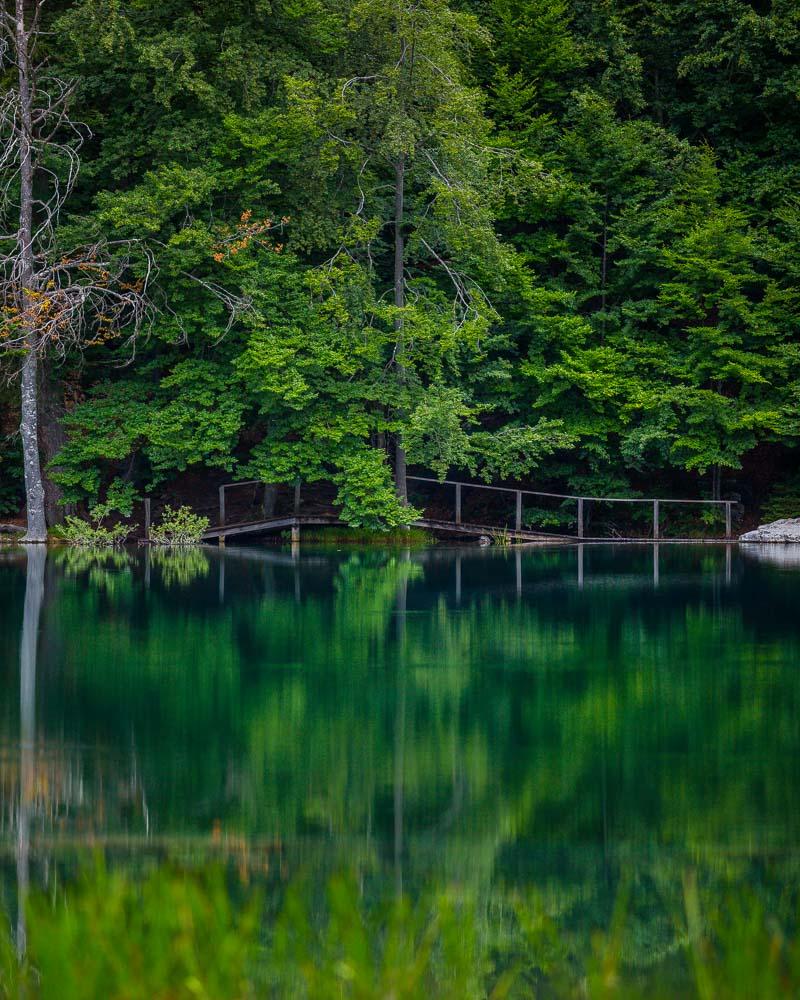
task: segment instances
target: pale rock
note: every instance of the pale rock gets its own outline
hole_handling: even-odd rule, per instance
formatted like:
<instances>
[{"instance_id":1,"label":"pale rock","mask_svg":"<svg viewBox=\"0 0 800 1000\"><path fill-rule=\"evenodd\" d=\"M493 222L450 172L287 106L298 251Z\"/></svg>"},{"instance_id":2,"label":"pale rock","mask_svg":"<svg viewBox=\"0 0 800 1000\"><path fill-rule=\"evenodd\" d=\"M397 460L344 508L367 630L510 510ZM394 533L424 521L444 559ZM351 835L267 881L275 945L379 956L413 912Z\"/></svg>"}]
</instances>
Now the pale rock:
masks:
<instances>
[{"instance_id":1,"label":"pale rock","mask_svg":"<svg viewBox=\"0 0 800 1000\"><path fill-rule=\"evenodd\" d=\"M800 543L800 518L790 518L779 520L768 524L762 525L753 531L748 532L740 536L739 542L750 543Z\"/></svg>"}]
</instances>

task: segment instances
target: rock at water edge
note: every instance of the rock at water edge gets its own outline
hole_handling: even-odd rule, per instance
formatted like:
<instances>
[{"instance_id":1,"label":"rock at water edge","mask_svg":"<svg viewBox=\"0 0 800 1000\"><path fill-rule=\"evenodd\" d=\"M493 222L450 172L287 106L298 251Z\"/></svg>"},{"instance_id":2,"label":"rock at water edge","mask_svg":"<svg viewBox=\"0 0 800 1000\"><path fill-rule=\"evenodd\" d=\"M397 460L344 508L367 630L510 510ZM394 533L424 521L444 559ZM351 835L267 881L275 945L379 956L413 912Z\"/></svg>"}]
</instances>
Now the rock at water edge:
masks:
<instances>
[{"instance_id":1,"label":"rock at water edge","mask_svg":"<svg viewBox=\"0 0 800 1000\"><path fill-rule=\"evenodd\" d=\"M754 530L744 534L740 537L739 542L745 542L762 543L766 542L789 543L800 543L800 518L787 518L763 525Z\"/></svg>"}]
</instances>

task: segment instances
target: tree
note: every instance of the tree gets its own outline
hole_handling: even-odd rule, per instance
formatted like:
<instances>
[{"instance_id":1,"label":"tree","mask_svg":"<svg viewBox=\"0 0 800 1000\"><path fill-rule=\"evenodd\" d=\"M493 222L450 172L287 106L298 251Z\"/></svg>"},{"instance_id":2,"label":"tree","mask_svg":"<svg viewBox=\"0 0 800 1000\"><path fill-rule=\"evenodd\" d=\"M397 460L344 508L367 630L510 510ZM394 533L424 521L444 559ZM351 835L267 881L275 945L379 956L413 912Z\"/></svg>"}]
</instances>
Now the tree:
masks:
<instances>
[{"instance_id":1,"label":"tree","mask_svg":"<svg viewBox=\"0 0 800 1000\"><path fill-rule=\"evenodd\" d=\"M628 219L624 239L630 271L655 264L662 277L651 298L641 293L638 302L624 309L631 353L637 360L638 382L630 393L627 412L635 416L622 451L639 460L648 447L657 447L660 460L711 475L711 497L720 500L722 471L741 468L742 458L762 440L790 440L797 432L791 417L791 399L786 390L798 381L798 360L794 340L798 327L796 292L784 287L767 254L766 247L740 210L719 204L719 175L711 155L706 151L671 194L637 219ZM643 253L642 228L655 232L659 226L672 237L653 254ZM644 322L651 330L647 337L630 336Z\"/></svg>"},{"instance_id":2,"label":"tree","mask_svg":"<svg viewBox=\"0 0 800 1000\"><path fill-rule=\"evenodd\" d=\"M76 81L69 108L94 134L80 148L83 166L47 254L39 240L35 268L107 239L121 250L143 240L158 246L159 290L171 308L158 310L132 365L119 337L84 353L73 337L62 369L53 365L57 342L38 352L38 417L47 494L47 387L69 382L68 441L57 463L65 499L96 498L115 477L147 489L193 467L271 482L336 480L342 512L352 523L402 524L405 463L472 471L484 477L541 477L575 492L694 491L699 474L746 493L748 471L792 457L798 431L797 301L796 104L791 98L798 41L797 11L783 0L759 7L743 0L655 5L648 0L350 0L156 1L48 0L47 32L36 41L40 76ZM63 155L37 150L34 194L69 175ZM223 288L248 305L233 324L218 294ZM15 348L5 353L4 370L24 360L17 312ZM64 123L56 138L77 148L81 139ZM3 451L3 470L17 460L14 446ZM8 189L18 214L19 174ZM17 416L6 406L4 433Z\"/></svg>"},{"instance_id":3,"label":"tree","mask_svg":"<svg viewBox=\"0 0 800 1000\"><path fill-rule=\"evenodd\" d=\"M396 493L403 503L407 500L405 435L414 412L429 391L439 397L443 386L456 381L468 361L482 356L494 316L489 295L507 279L512 259L493 228L506 179L514 174L511 152L493 140L480 93L470 83L467 65L471 46L485 37L474 17L454 11L444 0L378 2L359 0L349 7L346 45L341 60L348 70L328 91L297 80L292 96L294 114L308 121L309 156L325 153L330 166L330 204L340 219L338 244L325 268L323 294L344 304L359 298L360 323L378 352L375 380L381 382L382 428L394 441Z\"/></svg>"},{"instance_id":4,"label":"tree","mask_svg":"<svg viewBox=\"0 0 800 1000\"><path fill-rule=\"evenodd\" d=\"M134 247L129 244L110 245L101 238L65 252L57 237L58 217L75 183L84 131L68 115L72 86L51 73L35 56L44 39L43 16L44 0L15 0L13 9L0 9L0 31L3 43L0 55L16 71L17 85L8 88L0 105L0 166L6 178L0 193L0 213L5 220L16 217L16 233L0 233L0 335L4 349L21 356L20 429L22 443L28 523L26 542L46 541L45 490L39 443L40 394L37 366L53 353L63 356L72 348L109 339L126 327L133 338L146 315L150 259L145 253L145 269L135 274Z\"/></svg>"}]
</instances>

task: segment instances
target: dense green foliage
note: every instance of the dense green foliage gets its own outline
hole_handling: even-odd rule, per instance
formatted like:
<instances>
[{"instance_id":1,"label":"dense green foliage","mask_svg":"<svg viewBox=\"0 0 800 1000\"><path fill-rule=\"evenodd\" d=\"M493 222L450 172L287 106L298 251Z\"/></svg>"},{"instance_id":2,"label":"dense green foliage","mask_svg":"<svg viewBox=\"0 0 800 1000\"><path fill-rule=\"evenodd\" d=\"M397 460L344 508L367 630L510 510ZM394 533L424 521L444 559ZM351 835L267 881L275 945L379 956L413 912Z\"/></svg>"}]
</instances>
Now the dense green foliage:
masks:
<instances>
[{"instance_id":1,"label":"dense green foliage","mask_svg":"<svg viewBox=\"0 0 800 1000\"><path fill-rule=\"evenodd\" d=\"M61 0L49 8L45 45L55 70L76 82L73 116L90 127L80 180L58 230L66 247L95 236L146 241L158 263L153 323L134 351L112 339L69 357L54 372L65 401L67 441L57 469L67 499L96 501L119 476L141 493L192 469L272 482L333 480L346 520L355 526L399 526L412 515L395 498L391 471L396 448L441 476L452 468L491 478L535 479L594 494L650 492L742 496L747 504L763 500L771 481L796 469L800 383L798 274L800 127L796 66L800 51L800 14L787 0L653 3L641 0L260 0L256 2ZM15 459L12 438L0 448L1 504L8 504L6 470ZM399 167L402 171L403 223L396 227ZM395 286L398 238L403 272L401 299Z\"/></svg>"}]
</instances>

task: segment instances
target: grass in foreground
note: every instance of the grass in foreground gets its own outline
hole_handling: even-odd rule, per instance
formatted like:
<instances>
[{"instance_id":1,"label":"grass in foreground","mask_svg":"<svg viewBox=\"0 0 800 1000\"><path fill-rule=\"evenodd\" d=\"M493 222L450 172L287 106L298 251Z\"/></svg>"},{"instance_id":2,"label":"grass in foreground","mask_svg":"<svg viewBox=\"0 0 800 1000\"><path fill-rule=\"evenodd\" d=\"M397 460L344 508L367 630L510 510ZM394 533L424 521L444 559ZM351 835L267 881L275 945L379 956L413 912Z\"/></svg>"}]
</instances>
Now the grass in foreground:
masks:
<instances>
[{"instance_id":1,"label":"grass in foreground","mask_svg":"<svg viewBox=\"0 0 800 1000\"><path fill-rule=\"evenodd\" d=\"M589 956L579 962L541 906L510 895L502 919L495 908L481 910L455 891L430 895L413 905L405 898L365 902L354 879L339 876L328 883L327 890L296 884L285 893L276 917L259 893L229 885L220 869L191 874L161 867L138 882L121 873L110 874L101 869L54 897L32 896L27 910L28 954L20 963L8 928L0 939L1 995L49 1000L125 1000L129 998L235 1000L253 997L287 997L320 1000L387 998L398 1000L543 997L638 998L783 998L797 995L800 984L800 946L796 937L785 935L755 897L734 898L704 914L695 881L688 875L683 885L684 913L676 917L679 974L655 965L644 982L624 965L622 957L630 948L626 894L622 892L608 932L593 934Z\"/></svg>"}]
</instances>

